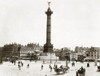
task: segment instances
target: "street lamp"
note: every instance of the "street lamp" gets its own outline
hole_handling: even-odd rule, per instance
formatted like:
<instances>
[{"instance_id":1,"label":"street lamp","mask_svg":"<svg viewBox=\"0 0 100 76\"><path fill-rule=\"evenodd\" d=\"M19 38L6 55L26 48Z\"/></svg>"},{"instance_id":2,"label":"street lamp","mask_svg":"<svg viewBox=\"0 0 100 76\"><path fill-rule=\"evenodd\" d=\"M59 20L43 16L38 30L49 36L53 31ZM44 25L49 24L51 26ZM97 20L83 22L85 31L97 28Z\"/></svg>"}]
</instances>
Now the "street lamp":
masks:
<instances>
[{"instance_id":1,"label":"street lamp","mask_svg":"<svg viewBox=\"0 0 100 76\"><path fill-rule=\"evenodd\" d=\"M97 66L97 52L94 53L96 53L95 58L95 66Z\"/></svg>"},{"instance_id":2,"label":"street lamp","mask_svg":"<svg viewBox=\"0 0 100 76\"><path fill-rule=\"evenodd\" d=\"M56 63L57 61L57 55L56 57Z\"/></svg>"},{"instance_id":3,"label":"street lamp","mask_svg":"<svg viewBox=\"0 0 100 76\"><path fill-rule=\"evenodd\" d=\"M20 58L20 52L21 46L19 46L18 49L18 58Z\"/></svg>"},{"instance_id":4,"label":"street lamp","mask_svg":"<svg viewBox=\"0 0 100 76\"><path fill-rule=\"evenodd\" d=\"M52 62L52 53L50 51L50 65Z\"/></svg>"},{"instance_id":5,"label":"street lamp","mask_svg":"<svg viewBox=\"0 0 100 76\"><path fill-rule=\"evenodd\" d=\"M67 57L68 59L67 52L65 57L66 61L66 68L68 66Z\"/></svg>"}]
</instances>

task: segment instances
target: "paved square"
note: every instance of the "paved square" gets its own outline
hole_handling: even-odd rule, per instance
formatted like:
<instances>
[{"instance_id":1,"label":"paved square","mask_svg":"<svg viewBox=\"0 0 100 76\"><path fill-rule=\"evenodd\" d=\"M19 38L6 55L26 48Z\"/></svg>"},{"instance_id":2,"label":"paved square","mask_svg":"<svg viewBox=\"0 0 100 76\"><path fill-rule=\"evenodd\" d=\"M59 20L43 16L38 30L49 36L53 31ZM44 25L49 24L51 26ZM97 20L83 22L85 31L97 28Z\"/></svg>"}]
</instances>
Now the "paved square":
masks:
<instances>
[{"instance_id":1,"label":"paved square","mask_svg":"<svg viewBox=\"0 0 100 76\"><path fill-rule=\"evenodd\" d=\"M100 72L97 72L97 68L94 64L94 62L92 62L90 63L90 67L88 67L86 66L87 62L82 63L78 62L76 63L75 61L75 67L72 67L71 62L69 63L68 64L70 68L68 72L62 75L57 75L55 71L54 72L54 68L51 73L50 71L49 66L49 63L43 64L43 70L41 70L41 66L43 62L41 61L33 62L35 61L29 62L31 61L22 61L24 64L22 68L21 66L21 70L18 69L18 65L16 62L16 65L13 64L9 62L2 62L4 63L0 65L0 76L46 76L44 75L51 76L76 76L76 72L82 65L86 70L86 75L84 76L100 76ZM60 61L57 63L58 67L61 65L65 65L66 62L64 61ZM29 68L27 68L27 64L29 64ZM52 68L54 65L55 64L51 64Z\"/></svg>"}]
</instances>

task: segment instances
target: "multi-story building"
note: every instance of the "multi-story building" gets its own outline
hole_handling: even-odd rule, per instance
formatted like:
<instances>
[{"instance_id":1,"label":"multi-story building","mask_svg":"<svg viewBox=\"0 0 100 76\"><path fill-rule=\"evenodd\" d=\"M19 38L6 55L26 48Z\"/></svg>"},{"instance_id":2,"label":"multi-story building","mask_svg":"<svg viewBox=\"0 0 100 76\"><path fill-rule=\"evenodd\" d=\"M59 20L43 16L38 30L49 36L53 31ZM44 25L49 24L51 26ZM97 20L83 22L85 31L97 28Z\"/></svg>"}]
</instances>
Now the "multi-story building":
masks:
<instances>
[{"instance_id":1,"label":"multi-story building","mask_svg":"<svg viewBox=\"0 0 100 76\"><path fill-rule=\"evenodd\" d=\"M70 60L70 52L71 50L69 48L65 47L61 49L57 49L55 52L56 56L58 56L60 60L67 60L65 59Z\"/></svg>"},{"instance_id":2,"label":"multi-story building","mask_svg":"<svg viewBox=\"0 0 100 76\"><path fill-rule=\"evenodd\" d=\"M96 60L100 59L100 48L98 47L92 47L88 50L90 51L87 51L87 55L88 59L94 60L98 59Z\"/></svg>"},{"instance_id":3,"label":"multi-story building","mask_svg":"<svg viewBox=\"0 0 100 76\"><path fill-rule=\"evenodd\" d=\"M15 44L7 44L9 45L4 45L2 53L2 57L5 58L3 57L7 58L14 57L18 57L19 53L19 45Z\"/></svg>"},{"instance_id":4,"label":"multi-story building","mask_svg":"<svg viewBox=\"0 0 100 76\"><path fill-rule=\"evenodd\" d=\"M8 58L15 57L19 58L20 57L24 57L30 54L31 55L36 54L34 53L38 54L38 52L43 51L42 46L41 46L38 44L27 44L27 46L23 46L19 44L13 43L15 44L10 44L4 45L2 53L3 58Z\"/></svg>"},{"instance_id":5,"label":"multi-story building","mask_svg":"<svg viewBox=\"0 0 100 76\"><path fill-rule=\"evenodd\" d=\"M41 52L43 52L43 47L38 44L29 43L31 44L27 44L27 46L22 46L20 50L20 58L26 59L30 59L31 57L40 55Z\"/></svg>"},{"instance_id":6,"label":"multi-story building","mask_svg":"<svg viewBox=\"0 0 100 76\"><path fill-rule=\"evenodd\" d=\"M80 61L83 61L84 59L87 55L86 54L89 49L88 47L78 47L78 45L75 49L76 54L77 56L76 55L77 58L76 59Z\"/></svg>"},{"instance_id":7,"label":"multi-story building","mask_svg":"<svg viewBox=\"0 0 100 76\"><path fill-rule=\"evenodd\" d=\"M76 52L75 51L71 51L70 56L70 60L75 61L73 60L77 60L78 57L76 56L78 56Z\"/></svg>"},{"instance_id":8,"label":"multi-story building","mask_svg":"<svg viewBox=\"0 0 100 76\"><path fill-rule=\"evenodd\" d=\"M20 50L20 58L22 58L27 57L32 55L30 54L34 54L34 49L33 49L29 47L22 46Z\"/></svg>"}]
</instances>

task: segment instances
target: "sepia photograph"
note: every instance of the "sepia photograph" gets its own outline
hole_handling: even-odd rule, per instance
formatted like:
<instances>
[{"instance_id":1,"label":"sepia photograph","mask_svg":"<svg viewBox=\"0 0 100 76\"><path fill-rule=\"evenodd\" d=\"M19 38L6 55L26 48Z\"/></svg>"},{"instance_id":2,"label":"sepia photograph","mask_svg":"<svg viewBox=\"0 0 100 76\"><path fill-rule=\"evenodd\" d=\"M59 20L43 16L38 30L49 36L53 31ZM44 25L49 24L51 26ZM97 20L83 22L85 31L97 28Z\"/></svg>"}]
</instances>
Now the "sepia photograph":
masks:
<instances>
[{"instance_id":1,"label":"sepia photograph","mask_svg":"<svg viewBox=\"0 0 100 76\"><path fill-rule=\"evenodd\" d=\"M100 0L0 0L0 76L100 76Z\"/></svg>"}]
</instances>

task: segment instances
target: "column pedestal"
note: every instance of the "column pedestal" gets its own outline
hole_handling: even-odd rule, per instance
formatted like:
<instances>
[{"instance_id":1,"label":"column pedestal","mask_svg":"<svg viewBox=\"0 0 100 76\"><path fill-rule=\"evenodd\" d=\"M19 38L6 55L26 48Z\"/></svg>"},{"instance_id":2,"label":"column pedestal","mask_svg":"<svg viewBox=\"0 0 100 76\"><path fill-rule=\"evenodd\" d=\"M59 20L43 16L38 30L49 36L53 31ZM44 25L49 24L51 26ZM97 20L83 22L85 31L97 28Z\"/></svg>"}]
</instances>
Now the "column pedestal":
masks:
<instances>
[{"instance_id":1,"label":"column pedestal","mask_svg":"<svg viewBox=\"0 0 100 76\"><path fill-rule=\"evenodd\" d=\"M44 44L44 52L46 53L47 52L52 53L53 51L53 45L51 44Z\"/></svg>"}]
</instances>

